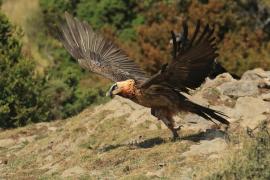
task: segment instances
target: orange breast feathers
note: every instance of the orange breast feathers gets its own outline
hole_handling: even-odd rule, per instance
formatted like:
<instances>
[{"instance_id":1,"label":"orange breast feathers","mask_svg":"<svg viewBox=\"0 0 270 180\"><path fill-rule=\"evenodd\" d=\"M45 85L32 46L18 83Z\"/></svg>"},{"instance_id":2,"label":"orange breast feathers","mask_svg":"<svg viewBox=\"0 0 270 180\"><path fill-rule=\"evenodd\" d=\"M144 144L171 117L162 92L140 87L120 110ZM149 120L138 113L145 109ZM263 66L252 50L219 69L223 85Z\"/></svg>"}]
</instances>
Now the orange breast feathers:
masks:
<instances>
[{"instance_id":1,"label":"orange breast feathers","mask_svg":"<svg viewBox=\"0 0 270 180\"><path fill-rule=\"evenodd\" d=\"M116 83L118 88L119 88L121 95L127 97L131 97L135 96L135 94L137 89L135 83L135 81L131 79L129 80L118 82Z\"/></svg>"}]
</instances>

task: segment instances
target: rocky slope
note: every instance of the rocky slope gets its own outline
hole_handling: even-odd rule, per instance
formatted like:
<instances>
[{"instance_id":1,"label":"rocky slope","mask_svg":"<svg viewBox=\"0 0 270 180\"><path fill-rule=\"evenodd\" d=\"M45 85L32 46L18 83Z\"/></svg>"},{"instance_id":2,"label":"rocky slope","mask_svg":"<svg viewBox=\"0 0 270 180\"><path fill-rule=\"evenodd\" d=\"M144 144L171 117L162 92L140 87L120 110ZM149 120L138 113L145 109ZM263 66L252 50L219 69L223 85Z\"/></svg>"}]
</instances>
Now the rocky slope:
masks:
<instances>
[{"instance_id":1,"label":"rocky slope","mask_svg":"<svg viewBox=\"0 0 270 180\"><path fill-rule=\"evenodd\" d=\"M270 72L259 69L255 69L244 74L240 80L235 80L228 74L223 74L212 80L208 79L201 88L193 92L190 98L201 104L221 111L228 115L231 125L228 129L220 127L193 114L181 114L176 117L178 124L183 125L181 132L182 139L173 143L170 138L170 133L163 124L150 115L150 110L118 97L103 105L87 109L77 116L64 120L59 120L54 122L34 124L29 126L12 130L0 131L0 179L65 179L69 177L73 179L87 179L94 178L117 179L121 177L125 179L143 179L154 178L183 179L202 179L218 169L216 163L223 160L237 151L243 148L241 143L231 143L230 137L240 137L247 132L252 134L260 123L269 121L270 115ZM211 167L211 172L206 169Z\"/></svg>"}]
</instances>

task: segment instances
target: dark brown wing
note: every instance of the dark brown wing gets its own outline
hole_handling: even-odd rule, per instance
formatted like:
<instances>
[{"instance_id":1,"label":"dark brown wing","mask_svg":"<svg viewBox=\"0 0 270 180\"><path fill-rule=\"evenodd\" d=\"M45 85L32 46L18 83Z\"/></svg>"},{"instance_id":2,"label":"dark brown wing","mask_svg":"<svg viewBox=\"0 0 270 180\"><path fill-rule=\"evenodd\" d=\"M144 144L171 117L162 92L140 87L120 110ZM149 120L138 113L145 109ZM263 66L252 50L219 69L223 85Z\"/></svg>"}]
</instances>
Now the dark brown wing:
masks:
<instances>
[{"instance_id":1,"label":"dark brown wing","mask_svg":"<svg viewBox=\"0 0 270 180\"><path fill-rule=\"evenodd\" d=\"M205 79L211 71L214 63L215 59L218 55L216 52L217 48L216 46L215 39L213 36L214 29L211 29L208 24L204 27L202 32L200 32L200 22L198 21L196 28L193 35L189 41L188 38L188 27L185 22L183 25L183 42L176 41L175 33L172 32L173 46L173 59L171 63L163 66L161 70L156 74L143 83L141 87L146 88L153 84L166 84L172 87L183 91L187 91L187 88L195 88L201 85L201 84Z\"/></svg>"},{"instance_id":2,"label":"dark brown wing","mask_svg":"<svg viewBox=\"0 0 270 180\"><path fill-rule=\"evenodd\" d=\"M65 47L72 56L77 59L81 67L104 76L116 82L125 80L129 79L133 79L139 81L143 81L146 77L144 72L131 60L128 57L125 53L110 41L106 39L100 35L94 32L92 28L85 22L81 22L67 13L65 13L66 22L60 26L58 34L59 38Z\"/></svg>"}]
</instances>

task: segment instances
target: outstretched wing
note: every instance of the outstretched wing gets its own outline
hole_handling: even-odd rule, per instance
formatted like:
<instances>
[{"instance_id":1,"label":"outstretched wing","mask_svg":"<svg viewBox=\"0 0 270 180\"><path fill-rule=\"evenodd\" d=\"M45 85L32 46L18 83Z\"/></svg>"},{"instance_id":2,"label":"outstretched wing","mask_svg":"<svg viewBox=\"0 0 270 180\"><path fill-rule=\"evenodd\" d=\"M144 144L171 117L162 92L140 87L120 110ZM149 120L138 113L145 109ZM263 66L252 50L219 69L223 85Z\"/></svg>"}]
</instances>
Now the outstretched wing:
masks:
<instances>
[{"instance_id":1,"label":"outstretched wing","mask_svg":"<svg viewBox=\"0 0 270 180\"><path fill-rule=\"evenodd\" d=\"M183 31L181 39L177 41L174 32L172 32L173 48L173 60L169 65L165 64L159 72L144 82L141 86L142 88L146 88L153 84L166 84L174 88L187 92L187 88L195 88L201 85L201 84L212 70L215 59L218 55L216 52L217 46L213 34L214 30L208 24L204 27L202 32L200 32L201 26L200 21L198 21L194 32L190 40L188 37L188 27L186 23L183 23Z\"/></svg>"},{"instance_id":2,"label":"outstretched wing","mask_svg":"<svg viewBox=\"0 0 270 180\"><path fill-rule=\"evenodd\" d=\"M146 77L144 72L131 60L128 57L124 52L110 41L106 39L100 35L94 32L92 28L85 22L81 22L67 13L65 13L66 22L61 25L59 29L58 34L60 40L71 55L76 59L77 59L81 67L104 76L116 82L125 80L129 79L133 79L139 81L143 81Z\"/></svg>"}]
</instances>

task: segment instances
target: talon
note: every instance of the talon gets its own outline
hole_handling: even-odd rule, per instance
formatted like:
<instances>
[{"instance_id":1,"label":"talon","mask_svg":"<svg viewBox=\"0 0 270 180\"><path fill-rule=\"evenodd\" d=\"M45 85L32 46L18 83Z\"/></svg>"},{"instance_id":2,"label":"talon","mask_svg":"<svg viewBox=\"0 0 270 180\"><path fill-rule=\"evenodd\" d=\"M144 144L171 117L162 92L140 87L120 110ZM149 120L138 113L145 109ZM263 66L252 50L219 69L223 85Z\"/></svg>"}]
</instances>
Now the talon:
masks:
<instances>
[{"instance_id":1,"label":"talon","mask_svg":"<svg viewBox=\"0 0 270 180\"><path fill-rule=\"evenodd\" d=\"M179 125L175 127L174 126L174 130L178 131L181 130L182 126L183 128L183 125Z\"/></svg>"}]
</instances>

